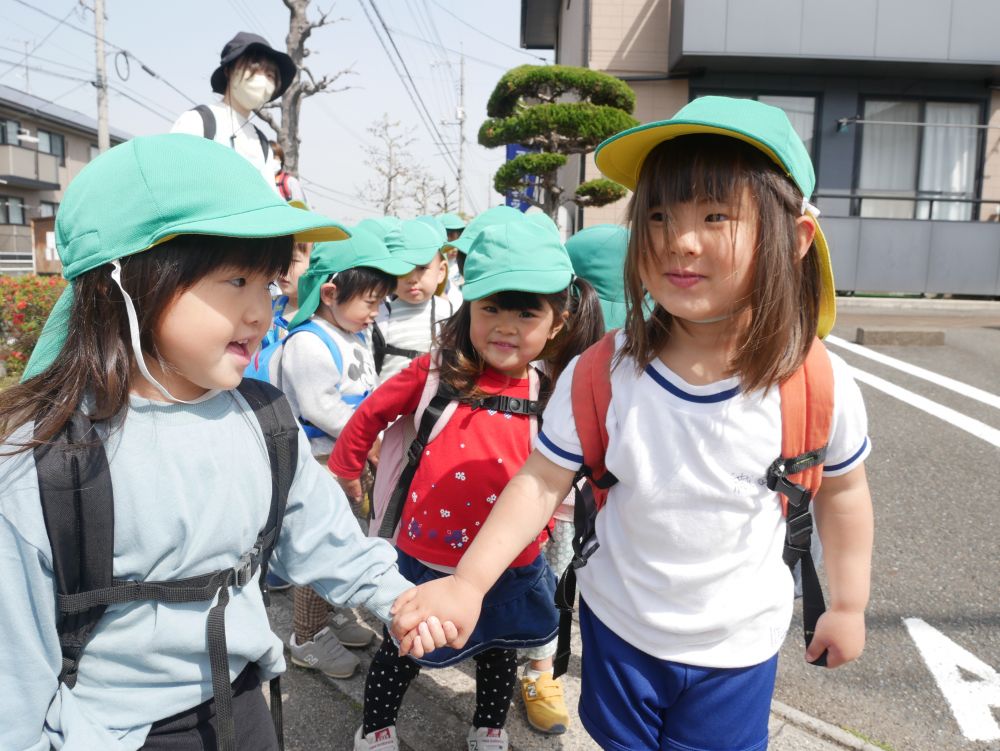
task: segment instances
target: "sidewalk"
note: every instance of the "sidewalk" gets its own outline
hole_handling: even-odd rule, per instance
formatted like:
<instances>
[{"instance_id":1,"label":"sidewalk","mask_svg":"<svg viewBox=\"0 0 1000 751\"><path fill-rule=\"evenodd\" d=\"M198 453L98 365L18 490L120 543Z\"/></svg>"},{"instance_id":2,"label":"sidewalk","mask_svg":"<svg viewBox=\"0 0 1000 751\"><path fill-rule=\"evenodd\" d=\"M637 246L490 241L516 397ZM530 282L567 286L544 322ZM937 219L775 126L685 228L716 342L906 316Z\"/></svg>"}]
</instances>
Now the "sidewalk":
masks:
<instances>
[{"instance_id":1,"label":"sidewalk","mask_svg":"<svg viewBox=\"0 0 1000 751\"><path fill-rule=\"evenodd\" d=\"M353 733L361 724L364 682L368 663L378 643L377 639L367 649L356 651L363 663L357 674L348 680L327 680L319 674L290 665L282 680L284 702L286 751L303 751L320 748L330 751L351 751ZM397 726L404 751L460 751L466 749L465 738L475 701L474 663L470 660L452 668L436 670L425 669L409 688ZM843 731L775 701L772 708L769 751L879 751L874 747ZM522 702L517 694L507 722L511 751L593 751L600 748L588 736L574 715L579 693L579 630L574 628L573 657L569 674L562 678L573 720L567 733L557 736L542 736L527 725ZM287 641L291 620L291 593L272 595L271 620L275 631ZM366 615L365 620L374 630L381 631L375 619Z\"/></svg>"}]
</instances>

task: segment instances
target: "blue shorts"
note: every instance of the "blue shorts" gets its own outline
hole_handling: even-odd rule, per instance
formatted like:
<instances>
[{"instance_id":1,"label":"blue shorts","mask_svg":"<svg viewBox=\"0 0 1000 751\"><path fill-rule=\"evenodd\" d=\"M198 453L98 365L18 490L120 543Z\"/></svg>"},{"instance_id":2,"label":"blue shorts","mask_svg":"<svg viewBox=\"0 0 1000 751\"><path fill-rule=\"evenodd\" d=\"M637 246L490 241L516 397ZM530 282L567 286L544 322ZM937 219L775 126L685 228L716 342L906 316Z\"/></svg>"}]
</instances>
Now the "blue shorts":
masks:
<instances>
[{"instance_id":1,"label":"blue shorts","mask_svg":"<svg viewBox=\"0 0 1000 751\"><path fill-rule=\"evenodd\" d=\"M602 748L620 751L763 751L768 745L768 723L778 655L759 665L742 668L704 668L658 659L628 644L605 626L581 599L579 608L582 639L582 682L579 715L586 730Z\"/></svg>"},{"instance_id":2,"label":"blue shorts","mask_svg":"<svg viewBox=\"0 0 1000 751\"><path fill-rule=\"evenodd\" d=\"M459 650L443 646L419 659L410 657L420 665L430 667L445 667L491 648L517 649L541 646L547 643L557 634L559 616L554 604L555 576L542 554L529 565L506 569L484 598L480 617L466 644ZM428 567L397 548L399 572L409 581L418 585L447 575Z\"/></svg>"}]
</instances>

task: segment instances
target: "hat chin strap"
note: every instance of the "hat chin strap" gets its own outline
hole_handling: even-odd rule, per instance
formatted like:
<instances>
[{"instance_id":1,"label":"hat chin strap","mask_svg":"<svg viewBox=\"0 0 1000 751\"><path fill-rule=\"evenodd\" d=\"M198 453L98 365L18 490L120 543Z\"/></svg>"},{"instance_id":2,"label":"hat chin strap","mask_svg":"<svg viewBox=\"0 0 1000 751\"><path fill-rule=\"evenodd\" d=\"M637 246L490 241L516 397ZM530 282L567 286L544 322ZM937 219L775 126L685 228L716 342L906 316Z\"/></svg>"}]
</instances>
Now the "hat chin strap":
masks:
<instances>
[{"instance_id":1,"label":"hat chin strap","mask_svg":"<svg viewBox=\"0 0 1000 751\"><path fill-rule=\"evenodd\" d=\"M152 376L145 363L139 336L139 326L136 311L130 295L125 291L120 279L121 269L118 259L111 262L113 267L111 277L121 291L125 302L129 327L130 339L133 357L143 377L160 392L165 399L172 402L187 404L196 404L207 400L220 393L222 389L211 389L205 394L193 400L183 400L174 396Z\"/></svg>"}]
</instances>

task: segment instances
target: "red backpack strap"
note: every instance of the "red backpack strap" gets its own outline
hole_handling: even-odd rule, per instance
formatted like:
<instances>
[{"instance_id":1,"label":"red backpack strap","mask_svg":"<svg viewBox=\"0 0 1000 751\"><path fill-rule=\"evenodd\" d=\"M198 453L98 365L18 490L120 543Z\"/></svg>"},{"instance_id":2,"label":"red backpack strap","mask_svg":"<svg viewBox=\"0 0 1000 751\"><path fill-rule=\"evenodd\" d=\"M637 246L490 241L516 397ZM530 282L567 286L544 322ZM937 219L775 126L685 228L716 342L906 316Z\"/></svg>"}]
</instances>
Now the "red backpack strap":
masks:
<instances>
[{"instance_id":1,"label":"red backpack strap","mask_svg":"<svg viewBox=\"0 0 1000 751\"><path fill-rule=\"evenodd\" d=\"M804 639L807 646L811 643L818 620L825 610L823 593L811 554L812 516L809 503L819 492L833 412L833 372L827 351L820 339L815 339L802 366L780 388L782 431L782 454L768 469L767 479L768 487L779 492L786 518L786 529L783 560L794 571L799 571L803 601L802 612ZM826 666L826 651L812 663L819 666Z\"/></svg>"},{"instance_id":2,"label":"red backpack strap","mask_svg":"<svg viewBox=\"0 0 1000 751\"><path fill-rule=\"evenodd\" d=\"M821 485L823 468L833 413L833 371L825 345L817 338L813 342L802 366L780 386L782 437L781 457L775 462L784 466L775 468L779 477L783 477L790 483L809 491L809 498L815 497ZM783 512L788 516L788 495L780 485L775 488L781 493Z\"/></svg>"},{"instance_id":3,"label":"red backpack strap","mask_svg":"<svg viewBox=\"0 0 1000 751\"><path fill-rule=\"evenodd\" d=\"M611 367L615 349L615 332L611 331L586 350L580 357L574 371L571 387L572 410L583 454L583 463L590 477L599 483L607 472L604 459L609 440L606 424L606 418L611 399ZM603 504L603 497L598 501L598 507Z\"/></svg>"}]
</instances>

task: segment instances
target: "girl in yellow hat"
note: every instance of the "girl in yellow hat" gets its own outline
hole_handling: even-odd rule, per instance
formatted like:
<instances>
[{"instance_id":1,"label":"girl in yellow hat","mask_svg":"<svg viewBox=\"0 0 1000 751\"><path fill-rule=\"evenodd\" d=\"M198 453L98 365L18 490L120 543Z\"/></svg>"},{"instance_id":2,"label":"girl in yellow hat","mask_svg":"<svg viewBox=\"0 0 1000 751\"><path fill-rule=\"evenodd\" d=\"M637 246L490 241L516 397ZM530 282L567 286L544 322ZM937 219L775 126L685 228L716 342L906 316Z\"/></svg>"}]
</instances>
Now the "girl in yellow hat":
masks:
<instances>
[{"instance_id":1,"label":"girl in yellow hat","mask_svg":"<svg viewBox=\"0 0 1000 751\"><path fill-rule=\"evenodd\" d=\"M823 480L814 508L825 551L831 607L818 619L804 658L836 667L859 657L864 644L874 522L863 463L870 450L864 404L848 367L817 341L833 324L834 290L828 250L810 197L815 179L807 152L782 111L755 101L706 96L687 105L673 119L632 128L602 144L595 160L606 175L634 190L629 209L631 235L625 264L626 326L609 342L610 396L603 421L588 426L574 390L575 368L564 371L549 403L535 450L504 491L478 537L451 576L422 586L397 601L397 628L414 627L429 613L457 624L460 645L479 615L481 597L508 562L551 516L585 463L594 470L593 435L606 434L600 463L617 479L595 519L598 548L578 571L583 658L580 720L603 749L748 751L764 749L777 657L791 618L793 584L787 561L808 560L809 499ZM785 453L797 421L818 444L810 453ZM797 414L788 414L801 378L808 386ZM795 507L796 526L785 525L783 506ZM647 321L642 314L645 294L656 304ZM817 376L801 369L806 361L817 363Z\"/></svg>"}]
</instances>

